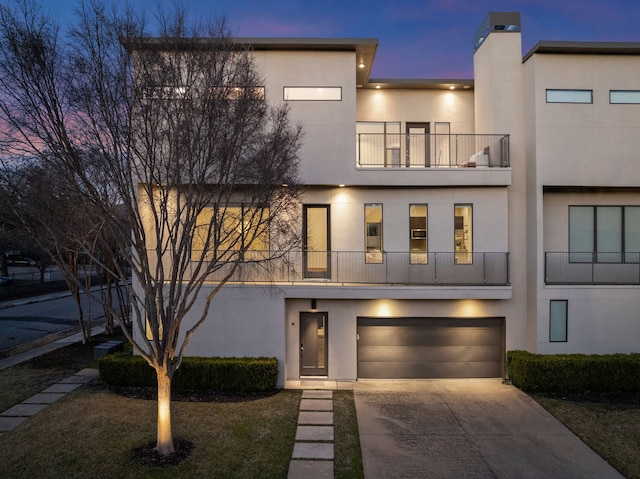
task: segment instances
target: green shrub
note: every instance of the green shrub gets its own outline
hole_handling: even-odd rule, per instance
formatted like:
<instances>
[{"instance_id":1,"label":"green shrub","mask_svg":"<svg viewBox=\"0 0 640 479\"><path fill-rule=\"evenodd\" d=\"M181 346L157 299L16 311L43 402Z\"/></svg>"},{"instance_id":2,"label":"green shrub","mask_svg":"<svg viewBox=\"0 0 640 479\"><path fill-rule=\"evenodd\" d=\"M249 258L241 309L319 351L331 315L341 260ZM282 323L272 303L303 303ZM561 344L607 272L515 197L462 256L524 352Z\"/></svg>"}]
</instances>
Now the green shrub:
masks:
<instances>
[{"instance_id":1,"label":"green shrub","mask_svg":"<svg viewBox=\"0 0 640 479\"><path fill-rule=\"evenodd\" d=\"M181 365L175 373L171 384L174 389L191 390L212 390L222 392L254 392L269 391L276 388L278 373L278 362L276 358L225 358L185 357ZM108 384L115 386L144 387L157 386L155 371L142 357L124 353L117 353L103 356L98 363L100 378Z\"/></svg>"},{"instance_id":2,"label":"green shrub","mask_svg":"<svg viewBox=\"0 0 640 479\"><path fill-rule=\"evenodd\" d=\"M508 351L507 356L507 372L514 385L526 391L537 392L555 392L564 393L589 391L606 392L640 392L640 354L618 354L596 355L572 354L535 354L524 351Z\"/></svg>"}]
</instances>

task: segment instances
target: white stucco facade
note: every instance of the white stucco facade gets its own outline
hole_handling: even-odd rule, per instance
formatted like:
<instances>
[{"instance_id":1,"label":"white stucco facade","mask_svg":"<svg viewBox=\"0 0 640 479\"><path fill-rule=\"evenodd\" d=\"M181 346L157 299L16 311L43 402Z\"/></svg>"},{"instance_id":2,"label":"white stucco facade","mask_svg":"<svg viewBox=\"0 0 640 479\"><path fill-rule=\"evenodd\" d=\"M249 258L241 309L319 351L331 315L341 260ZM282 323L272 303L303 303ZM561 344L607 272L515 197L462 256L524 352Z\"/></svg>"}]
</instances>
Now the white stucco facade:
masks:
<instances>
[{"instance_id":1,"label":"white stucco facade","mask_svg":"<svg viewBox=\"0 0 640 479\"><path fill-rule=\"evenodd\" d=\"M292 262L288 275L268 284L231 282L213 300L209 317L189 345L188 354L210 356L276 356L280 363L280 385L307 378L353 381L371 364L370 355L380 353L380 372L403 378L399 364L407 364L407 377L441 377L454 370L456 376L503 375L506 350L523 349L543 353L623 353L640 351L640 263L632 254L608 268L605 282L549 277L561 265L548 266L551 251L571 259L569 208L577 206L622 208L640 206L640 104L611 104L610 90L640 91L640 44L541 43L523 57L518 14L489 14L487 31L475 45L474 80L376 80L368 77L375 54L376 40L256 39L254 56L265 79L266 102L281 103L285 87L340 88L340 100L288 101L293 122L303 125L305 135L300 155L302 181L308 186L300 204L301 257L313 250L310 211L326 216L326 255ZM592 103L552 103L546 99L548 90L591 90ZM318 321L316 364L305 369L308 335L303 331L317 315ZM474 327L488 321L491 339L488 343L462 341L464 336L485 337ZM369 163L362 145L375 142L384 163ZM566 318L555 317L550 327L550 300L566 303ZM422 342L413 345L404 333L391 341L394 320ZM636 227L629 209L622 237ZM358 133L377 129L386 133L368 137ZM421 356L436 365L421 369ZM420 164L413 163L418 147Z\"/></svg>"}]
</instances>

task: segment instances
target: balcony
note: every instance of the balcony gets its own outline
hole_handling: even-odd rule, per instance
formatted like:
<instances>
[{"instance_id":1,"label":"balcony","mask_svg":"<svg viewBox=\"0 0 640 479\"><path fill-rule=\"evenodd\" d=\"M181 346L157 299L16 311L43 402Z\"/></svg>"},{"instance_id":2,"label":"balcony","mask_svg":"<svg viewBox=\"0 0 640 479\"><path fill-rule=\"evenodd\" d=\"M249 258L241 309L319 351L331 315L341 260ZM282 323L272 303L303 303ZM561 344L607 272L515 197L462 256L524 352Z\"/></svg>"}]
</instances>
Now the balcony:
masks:
<instances>
[{"instance_id":1,"label":"balcony","mask_svg":"<svg viewBox=\"0 0 640 479\"><path fill-rule=\"evenodd\" d=\"M506 286L510 285L509 270L509 253L500 252L458 253L373 252L333 251L292 251L265 262L259 259L269 256L269 252L251 252L230 278L229 282L250 283L272 282L277 283L303 283L307 284L330 283L348 285L466 286ZM224 267L208 279L214 281L222 279L229 270Z\"/></svg>"},{"instance_id":2,"label":"balcony","mask_svg":"<svg viewBox=\"0 0 640 479\"><path fill-rule=\"evenodd\" d=\"M592 252L545 252L545 284L550 285L640 285L640 252L618 252L614 253Z\"/></svg>"},{"instance_id":3,"label":"balcony","mask_svg":"<svg viewBox=\"0 0 640 479\"><path fill-rule=\"evenodd\" d=\"M460 168L505 168L510 166L509 147L509 135L442 134L403 134L357 133L356 164L358 169L386 168L393 169L407 168L424 169L441 168L445 169Z\"/></svg>"}]
</instances>

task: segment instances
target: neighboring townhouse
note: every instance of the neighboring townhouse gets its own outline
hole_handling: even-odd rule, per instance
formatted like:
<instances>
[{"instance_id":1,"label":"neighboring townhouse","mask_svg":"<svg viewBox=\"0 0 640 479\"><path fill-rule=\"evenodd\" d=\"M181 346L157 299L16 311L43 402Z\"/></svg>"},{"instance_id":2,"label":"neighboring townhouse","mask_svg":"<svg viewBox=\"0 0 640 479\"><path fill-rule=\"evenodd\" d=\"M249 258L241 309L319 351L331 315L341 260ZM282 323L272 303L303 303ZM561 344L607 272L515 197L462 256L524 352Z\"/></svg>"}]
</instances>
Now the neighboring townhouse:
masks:
<instances>
[{"instance_id":1,"label":"neighboring townhouse","mask_svg":"<svg viewBox=\"0 0 640 479\"><path fill-rule=\"evenodd\" d=\"M519 13L490 13L473 38L474 79L413 80L369 78L378 42L374 39L237 39L252 46L256 62L265 79L265 101L289 103L293 121L302 123L306 134L300 154L301 176L307 187L299 211L303 245L272 271L270 281L243 268L215 297L209 318L190 342L188 355L275 356L280 360L280 385L312 379L346 381L373 378L503 377L506 351L609 353L640 351L640 289L640 140L640 44L540 43L522 58Z\"/></svg>"}]
</instances>

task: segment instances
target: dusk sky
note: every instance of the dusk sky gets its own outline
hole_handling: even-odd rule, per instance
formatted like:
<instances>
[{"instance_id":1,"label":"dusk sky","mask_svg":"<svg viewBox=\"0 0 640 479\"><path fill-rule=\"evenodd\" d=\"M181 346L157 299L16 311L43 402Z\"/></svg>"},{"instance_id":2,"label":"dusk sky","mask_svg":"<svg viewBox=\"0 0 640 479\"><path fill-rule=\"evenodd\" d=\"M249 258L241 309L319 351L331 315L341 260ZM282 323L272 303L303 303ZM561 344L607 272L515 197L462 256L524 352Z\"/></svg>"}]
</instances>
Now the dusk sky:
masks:
<instances>
[{"instance_id":1,"label":"dusk sky","mask_svg":"<svg viewBox=\"0 0 640 479\"><path fill-rule=\"evenodd\" d=\"M372 73L373 78L448 78L459 79L472 78L472 36L489 11L516 11L521 12L523 55L540 40L640 42L640 0L634 0L334 0L270 0L182 0L193 18L226 16L233 35L243 37L311 37L378 38L379 44ZM77 0L41 0L41 4L63 23L70 17L78 4ZM151 20L158 0L131 0L131 4L148 11ZM171 8L172 1L160 0L161 5Z\"/></svg>"}]
</instances>

